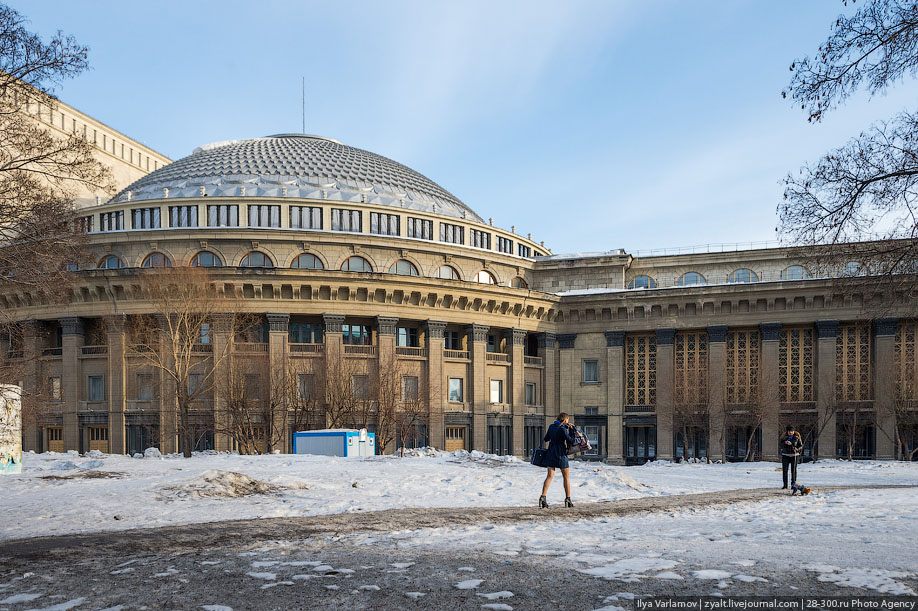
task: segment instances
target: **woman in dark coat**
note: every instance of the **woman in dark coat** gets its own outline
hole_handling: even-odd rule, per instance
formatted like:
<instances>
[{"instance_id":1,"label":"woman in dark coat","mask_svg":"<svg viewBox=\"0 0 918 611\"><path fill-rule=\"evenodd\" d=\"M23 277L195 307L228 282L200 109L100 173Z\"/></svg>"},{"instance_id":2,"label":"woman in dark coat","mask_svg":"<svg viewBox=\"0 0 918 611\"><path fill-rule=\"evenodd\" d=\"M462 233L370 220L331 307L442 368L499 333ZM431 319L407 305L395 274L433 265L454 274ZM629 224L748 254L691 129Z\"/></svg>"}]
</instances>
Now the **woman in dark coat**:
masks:
<instances>
[{"instance_id":1,"label":"woman in dark coat","mask_svg":"<svg viewBox=\"0 0 918 611\"><path fill-rule=\"evenodd\" d=\"M544 508L548 507L546 496L553 477L555 468L560 468L563 478L563 484L566 496L565 501L565 507L573 507L570 495L569 464L567 453L568 444L572 444L575 442L570 430L569 418L568 414L562 412L554 423L549 427L544 439L549 445L545 460L547 472L539 502L540 507Z\"/></svg>"}]
</instances>

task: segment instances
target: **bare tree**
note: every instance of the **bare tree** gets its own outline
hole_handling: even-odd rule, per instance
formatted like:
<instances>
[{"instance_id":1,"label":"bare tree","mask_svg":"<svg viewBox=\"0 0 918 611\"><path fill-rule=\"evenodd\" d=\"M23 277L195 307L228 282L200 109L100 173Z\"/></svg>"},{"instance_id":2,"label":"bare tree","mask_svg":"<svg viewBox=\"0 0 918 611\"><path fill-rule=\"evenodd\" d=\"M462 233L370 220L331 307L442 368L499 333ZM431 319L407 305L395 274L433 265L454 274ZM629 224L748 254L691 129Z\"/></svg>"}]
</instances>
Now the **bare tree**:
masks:
<instances>
[{"instance_id":1,"label":"bare tree","mask_svg":"<svg viewBox=\"0 0 918 611\"><path fill-rule=\"evenodd\" d=\"M407 389L404 393L401 405L395 415L394 422L396 434L401 443L400 454L404 456L405 447L409 442L414 443L421 435L421 427L429 425L430 407L430 402L425 398L422 389L416 387Z\"/></svg>"},{"instance_id":2,"label":"bare tree","mask_svg":"<svg viewBox=\"0 0 918 611\"><path fill-rule=\"evenodd\" d=\"M336 361L329 362L327 366L327 373L325 377L325 427L330 428L339 428L353 425L361 421L369 399L369 387L365 379L366 373L357 366L357 359L341 358Z\"/></svg>"}]
</instances>

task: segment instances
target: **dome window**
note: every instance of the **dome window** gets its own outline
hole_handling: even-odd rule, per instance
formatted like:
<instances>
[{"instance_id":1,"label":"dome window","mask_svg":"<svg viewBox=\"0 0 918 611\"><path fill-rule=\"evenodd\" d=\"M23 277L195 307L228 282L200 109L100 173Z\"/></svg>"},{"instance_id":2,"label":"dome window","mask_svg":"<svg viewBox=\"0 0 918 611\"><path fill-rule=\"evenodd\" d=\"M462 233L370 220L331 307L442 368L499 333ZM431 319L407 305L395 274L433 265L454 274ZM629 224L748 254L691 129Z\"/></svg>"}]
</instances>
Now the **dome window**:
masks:
<instances>
[{"instance_id":1,"label":"dome window","mask_svg":"<svg viewBox=\"0 0 918 611\"><path fill-rule=\"evenodd\" d=\"M486 284L497 284L495 277L489 272L485 270L482 270L477 273L476 278L476 282Z\"/></svg>"},{"instance_id":2,"label":"dome window","mask_svg":"<svg viewBox=\"0 0 918 611\"><path fill-rule=\"evenodd\" d=\"M223 262L219 256L209 251L202 251L194 256L191 261L191 265L197 267L223 267Z\"/></svg>"},{"instance_id":3,"label":"dome window","mask_svg":"<svg viewBox=\"0 0 918 611\"><path fill-rule=\"evenodd\" d=\"M352 256L345 261L341 266L341 270L348 271L368 273L372 273L373 269L370 263L362 257L358 256Z\"/></svg>"},{"instance_id":4,"label":"dome window","mask_svg":"<svg viewBox=\"0 0 918 611\"><path fill-rule=\"evenodd\" d=\"M676 286L682 286L701 285L706 284L706 280L700 273L696 272L688 272L683 274L678 281Z\"/></svg>"},{"instance_id":5,"label":"dome window","mask_svg":"<svg viewBox=\"0 0 918 611\"><path fill-rule=\"evenodd\" d=\"M524 289L528 289L528 285L524 279L520 277L514 277L511 282L511 287L514 288Z\"/></svg>"},{"instance_id":6,"label":"dome window","mask_svg":"<svg viewBox=\"0 0 918 611\"><path fill-rule=\"evenodd\" d=\"M309 253L305 253L298 256L291 265L291 268L300 269L324 269L324 266L321 261L316 256Z\"/></svg>"},{"instance_id":7,"label":"dome window","mask_svg":"<svg viewBox=\"0 0 918 611\"><path fill-rule=\"evenodd\" d=\"M274 264L268 256L260 252L254 251L245 256L240 263L239 267L262 268L273 268Z\"/></svg>"},{"instance_id":8,"label":"dome window","mask_svg":"<svg viewBox=\"0 0 918 611\"><path fill-rule=\"evenodd\" d=\"M443 265L445 266L441 266L436 270L435 277L442 279L459 280L461 279L459 274L456 269L448 265Z\"/></svg>"},{"instance_id":9,"label":"dome window","mask_svg":"<svg viewBox=\"0 0 918 611\"><path fill-rule=\"evenodd\" d=\"M798 265L794 265L788 267L781 272L780 277L781 280L804 280L810 278L810 273L802 266Z\"/></svg>"},{"instance_id":10,"label":"dome window","mask_svg":"<svg viewBox=\"0 0 918 611\"><path fill-rule=\"evenodd\" d=\"M108 255L101 260L98 266L99 269L119 269L124 267L123 263L121 259L115 255Z\"/></svg>"},{"instance_id":11,"label":"dome window","mask_svg":"<svg viewBox=\"0 0 918 611\"><path fill-rule=\"evenodd\" d=\"M727 281L729 283L751 283L758 282L758 276L751 269L737 269L729 275Z\"/></svg>"},{"instance_id":12,"label":"dome window","mask_svg":"<svg viewBox=\"0 0 918 611\"><path fill-rule=\"evenodd\" d=\"M389 270L389 274L393 274L407 276L420 276L418 270L414 264L406 260L399 260L392 265Z\"/></svg>"},{"instance_id":13,"label":"dome window","mask_svg":"<svg viewBox=\"0 0 918 611\"><path fill-rule=\"evenodd\" d=\"M850 261L845 263L845 264L839 272L839 277L857 277L866 275L866 268L860 261Z\"/></svg>"},{"instance_id":14,"label":"dome window","mask_svg":"<svg viewBox=\"0 0 918 611\"><path fill-rule=\"evenodd\" d=\"M628 284L627 289L639 289L656 288L656 283L654 279L646 275L637 275Z\"/></svg>"},{"instance_id":15,"label":"dome window","mask_svg":"<svg viewBox=\"0 0 918 611\"><path fill-rule=\"evenodd\" d=\"M142 267L147 268L153 268L172 267L172 263L168 256L161 253L152 253L146 257L142 263Z\"/></svg>"}]
</instances>

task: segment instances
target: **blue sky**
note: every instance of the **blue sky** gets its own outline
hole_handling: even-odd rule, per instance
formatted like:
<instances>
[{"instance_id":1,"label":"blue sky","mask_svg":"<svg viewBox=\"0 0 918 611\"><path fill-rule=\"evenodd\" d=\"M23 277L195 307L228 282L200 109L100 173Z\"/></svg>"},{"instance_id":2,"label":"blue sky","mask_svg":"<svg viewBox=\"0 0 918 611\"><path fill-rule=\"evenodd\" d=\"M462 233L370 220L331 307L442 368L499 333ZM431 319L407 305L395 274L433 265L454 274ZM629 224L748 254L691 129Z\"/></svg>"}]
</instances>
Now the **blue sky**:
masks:
<instances>
[{"instance_id":1,"label":"blue sky","mask_svg":"<svg viewBox=\"0 0 918 611\"><path fill-rule=\"evenodd\" d=\"M234 0L140 3L117 1L12 0L8 3L30 19L32 29L46 36L60 28L90 47L91 70L57 89L62 100L174 159L207 142L301 131L301 77L307 78L307 130L393 158L436 181L494 224L543 240L555 253L625 248L632 251L713 243L774 240L782 177L879 120L912 105L918 92L915 82L904 83L880 97L858 96L816 127L780 96L792 59L815 51L839 13L852 10L836 0L759 2L725 1L415 2L239 2Z\"/></svg>"}]
</instances>

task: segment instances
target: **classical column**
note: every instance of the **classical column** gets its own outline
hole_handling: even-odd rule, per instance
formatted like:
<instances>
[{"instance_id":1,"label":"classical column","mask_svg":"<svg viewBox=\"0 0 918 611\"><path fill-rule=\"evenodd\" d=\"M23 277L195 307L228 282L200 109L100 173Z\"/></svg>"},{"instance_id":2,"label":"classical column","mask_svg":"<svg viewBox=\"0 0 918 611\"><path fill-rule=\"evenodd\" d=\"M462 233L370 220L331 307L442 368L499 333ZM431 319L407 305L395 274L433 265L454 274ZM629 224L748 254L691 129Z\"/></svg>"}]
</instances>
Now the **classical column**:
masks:
<instances>
[{"instance_id":1,"label":"classical column","mask_svg":"<svg viewBox=\"0 0 918 611\"><path fill-rule=\"evenodd\" d=\"M832 458L836 457L836 414L838 407L835 394L836 388L836 337L838 325L838 320L822 320L815 323L817 331L816 375L817 383L817 416L818 456Z\"/></svg>"},{"instance_id":2,"label":"classical column","mask_svg":"<svg viewBox=\"0 0 918 611\"><path fill-rule=\"evenodd\" d=\"M779 346L781 323L774 322L760 324L761 346L757 382L759 387L753 390L756 394L754 399L761 402L760 408L763 414L762 425L763 460L778 461L778 440L781 433L780 428L779 361Z\"/></svg>"},{"instance_id":3,"label":"classical column","mask_svg":"<svg viewBox=\"0 0 918 611\"><path fill-rule=\"evenodd\" d=\"M560 401L557 412L573 413L573 397L574 393L573 385L581 382L579 367L575 361L576 354L574 350L577 336L576 332L558 335L560 351L559 356L559 382L558 393ZM557 414L546 414L550 417Z\"/></svg>"},{"instance_id":4,"label":"classical column","mask_svg":"<svg viewBox=\"0 0 918 611\"><path fill-rule=\"evenodd\" d=\"M876 416L876 458L891 460L896 458L896 381L895 372L898 364L895 360L895 336L898 320L894 318L885 318L874 321L875 337L875 350L874 405Z\"/></svg>"},{"instance_id":5,"label":"classical column","mask_svg":"<svg viewBox=\"0 0 918 611\"><path fill-rule=\"evenodd\" d=\"M616 464L624 464L623 453L623 441L624 365L624 346L625 332L619 330L605 331L607 346L607 427L606 455L607 461Z\"/></svg>"},{"instance_id":6,"label":"classical column","mask_svg":"<svg viewBox=\"0 0 918 611\"><path fill-rule=\"evenodd\" d=\"M290 315L286 313L266 313L269 333L268 338L268 387L265 392L270 395L273 389L282 388L289 382L283 378L287 377L288 367L288 331ZM283 452L291 452L291 434L285 417L286 405L286 396L281 401L277 401L272 414L275 423L281 423L271 427L268 433L268 441L271 445L267 451L279 450ZM283 427L283 432L276 429ZM264 397L268 400L269 396Z\"/></svg>"},{"instance_id":7,"label":"classical column","mask_svg":"<svg viewBox=\"0 0 918 611\"><path fill-rule=\"evenodd\" d=\"M214 446L216 451L233 451L233 440L230 434L230 423L228 417L227 399L221 391L222 382L227 380L234 356L231 318L227 316L214 321L211 339L214 371L213 376L213 393L215 432L214 437Z\"/></svg>"},{"instance_id":8,"label":"classical column","mask_svg":"<svg viewBox=\"0 0 918 611\"><path fill-rule=\"evenodd\" d=\"M709 436L708 457L725 460L725 449L724 445L727 415L725 401L726 346L727 325L708 326L708 364Z\"/></svg>"},{"instance_id":9,"label":"classical column","mask_svg":"<svg viewBox=\"0 0 918 611\"><path fill-rule=\"evenodd\" d=\"M524 431L525 421L525 364L524 351L527 333L524 329L514 328L507 332L507 338L510 350L511 365L510 374L510 387L508 391L511 403L512 417L512 453L519 457L525 457Z\"/></svg>"},{"instance_id":10,"label":"classical column","mask_svg":"<svg viewBox=\"0 0 918 611\"><path fill-rule=\"evenodd\" d=\"M398 370L392 366L396 363L396 338L398 318L394 317L378 315L376 318L377 328L377 377L383 375L388 370L390 374ZM395 451L395 447L390 447L376 448L380 451L387 454ZM399 391L401 393L402 380L397 380Z\"/></svg>"},{"instance_id":11,"label":"classical column","mask_svg":"<svg viewBox=\"0 0 918 611\"><path fill-rule=\"evenodd\" d=\"M182 433L181 428L182 424L176 397L175 383L165 375L160 375L159 383L160 411L160 424L161 444L160 448L163 453L171 453L178 452L183 442L178 438ZM157 323L159 338L157 349L160 353L159 357L167 370L175 370L174 362L175 354L168 346L170 341L167 330L167 321L164 315L159 314L155 315Z\"/></svg>"},{"instance_id":12,"label":"classical column","mask_svg":"<svg viewBox=\"0 0 918 611\"><path fill-rule=\"evenodd\" d=\"M675 377L674 372L674 328L660 328L656 330L657 339L656 358L657 371L656 382L657 386L656 425L656 459L673 460L674 392Z\"/></svg>"},{"instance_id":13,"label":"classical column","mask_svg":"<svg viewBox=\"0 0 918 611\"><path fill-rule=\"evenodd\" d=\"M327 382L336 372L336 368L343 358L342 333L342 327L345 317L343 314L331 313L323 313L324 332L323 334L325 345L325 358L324 362L325 368L325 373L324 378ZM327 417L325 426L327 426Z\"/></svg>"},{"instance_id":14,"label":"classical column","mask_svg":"<svg viewBox=\"0 0 918 611\"><path fill-rule=\"evenodd\" d=\"M82 374L81 362L80 358L84 341L84 329L81 318L75 317L64 317L59 320L62 330L62 367L61 382L63 426L63 442L65 450L79 450L79 429L78 414Z\"/></svg>"},{"instance_id":15,"label":"classical column","mask_svg":"<svg viewBox=\"0 0 918 611\"><path fill-rule=\"evenodd\" d=\"M487 450L487 411L489 403L489 386L486 369L487 338L489 327L484 325L474 324L468 327L469 350L471 362L471 387L469 396L473 419L472 444L471 448L483 451Z\"/></svg>"},{"instance_id":16,"label":"classical column","mask_svg":"<svg viewBox=\"0 0 918 611\"><path fill-rule=\"evenodd\" d=\"M556 335L548 332L539 333L537 340L539 356L543 358L543 387L542 391L543 415L545 419L545 426L546 430L560 410L559 385L559 362Z\"/></svg>"},{"instance_id":17,"label":"classical column","mask_svg":"<svg viewBox=\"0 0 918 611\"><path fill-rule=\"evenodd\" d=\"M426 320L427 371L426 390L429 410L428 424L429 442L435 448L445 448L444 413L448 398L448 389L445 383L443 372L444 358L444 332L446 325L445 321Z\"/></svg>"},{"instance_id":18,"label":"classical column","mask_svg":"<svg viewBox=\"0 0 918 611\"><path fill-rule=\"evenodd\" d=\"M108 361L108 380L109 408L108 420L109 442L109 452L123 455L126 451L125 400L128 386L127 379L129 373L126 366L126 336L123 317L110 317L107 335Z\"/></svg>"}]
</instances>

